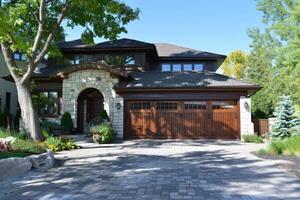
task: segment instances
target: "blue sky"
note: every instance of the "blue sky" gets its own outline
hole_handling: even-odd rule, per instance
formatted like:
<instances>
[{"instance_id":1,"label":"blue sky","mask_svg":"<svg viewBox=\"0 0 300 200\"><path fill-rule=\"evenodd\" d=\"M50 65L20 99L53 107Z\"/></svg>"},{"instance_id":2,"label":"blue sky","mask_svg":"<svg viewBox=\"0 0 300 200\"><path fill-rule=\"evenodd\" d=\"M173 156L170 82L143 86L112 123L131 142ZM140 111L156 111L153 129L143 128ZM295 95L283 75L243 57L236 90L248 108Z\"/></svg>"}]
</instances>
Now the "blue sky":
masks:
<instances>
[{"instance_id":1,"label":"blue sky","mask_svg":"<svg viewBox=\"0 0 300 200\"><path fill-rule=\"evenodd\" d=\"M127 27L128 33L119 35L123 37L135 39L148 42L160 42L176 44L182 46L223 54L227 54L236 49L241 49L245 51L249 51L249 45L251 41L247 35L247 29L253 27L262 27L261 17L262 13L256 10L256 0L124 0L124 2L133 7L137 7L141 9L140 19L130 23ZM69 40L80 38L81 29L77 28L73 30L67 30L68 35L66 39ZM97 38L96 42L104 41Z\"/></svg>"}]
</instances>

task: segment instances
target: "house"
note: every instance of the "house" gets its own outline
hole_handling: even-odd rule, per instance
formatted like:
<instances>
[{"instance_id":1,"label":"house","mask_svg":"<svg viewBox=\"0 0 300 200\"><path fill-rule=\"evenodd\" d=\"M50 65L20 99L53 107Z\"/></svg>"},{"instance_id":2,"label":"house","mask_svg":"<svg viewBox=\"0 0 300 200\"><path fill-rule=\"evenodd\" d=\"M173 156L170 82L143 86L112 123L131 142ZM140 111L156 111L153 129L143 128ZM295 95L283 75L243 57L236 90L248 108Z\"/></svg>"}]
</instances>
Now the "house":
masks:
<instances>
[{"instance_id":1,"label":"house","mask_svg":"<svg viewBox=\"0 0 300 200\"><path fill-rule=\"evenodd\" d=\"M193 138L241 139L241 134L253 133L253 127L251 120L250 96L258 90L259 86L235 79L216 73L226 56L182 47L169 44L155 44L129 39L117 40L99 43L92 46L85 45L82 40L66 41L57 44L64 57L48 59L47 67L38 68L33 76L36 86L35 94L42 99L38 111L40 117L57 122L65 111L71 114L77 133L86 132L86 127L96 119L103 110L107 112L119 138L152 138L156 139L171 138Z\"/></svg>"}]
</instances>

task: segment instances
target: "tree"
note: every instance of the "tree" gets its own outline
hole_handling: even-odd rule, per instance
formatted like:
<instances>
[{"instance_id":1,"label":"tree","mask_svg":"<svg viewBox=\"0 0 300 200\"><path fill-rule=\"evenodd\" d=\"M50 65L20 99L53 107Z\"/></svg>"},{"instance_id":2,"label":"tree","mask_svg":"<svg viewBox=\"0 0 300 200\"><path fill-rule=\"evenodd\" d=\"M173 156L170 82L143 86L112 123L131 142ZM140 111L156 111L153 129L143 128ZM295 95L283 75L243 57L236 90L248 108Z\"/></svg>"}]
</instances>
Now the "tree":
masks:
<instances>
[{"instance_id":1,"label":"tree","mask_svg":"<svg viewBox=\"0 0 300 200\"><path fill-rule=\"evenodd\" d=\"M221 68L222 69L224 74L238 79L243 79L245 74L244 70L245 70L246 59L247 57L246 53L240 50L237 50L230 53L222 65Z\"/></svg>"},{"instance_id":2,"label":"tree","mask_svg":"<svg viewBox=\"0 0 300 200\"><path fill-rule=\"evenodd\" d=\"M278 138L282 139L291 136L294 130L293 129L297 124L298 119L296 119L294 115L295 113L292 102L289 96L284 95L280 97L280 102L274 114L276 117L275 123L272 129L271 137L274 138Z\"/></svg>"},{"instance_id":3,"label":"tree","mask_svg":"<svg viewBox=\"0 0 300 200\"><path fill-rule=\"evenodd\" d=\"M265 23L265 27L262 31L257 28L251 29L248 33L252 40L251 51L248 57L246 65L246 75L245 79L250 82L256 83L260 84L263 88L253 96L253 108L254 114L258 112L260 116L269 117L273 115L274 108L279 100L279 96L283 94L289 95L294 102L298 105L300 104L300 79L298 78L300 75L300 52L299 48L300 44L300 25L300 0L278 0L274 1L264 0L258 0L257 9L263 12L263 22Z\"/></svg>"},{"instance_id":4,"label":"tree","mask_svg":"<svg viewBox=\"0 0 300 200\"><path fill-rule=\"evenodd\" d=\"M126 32L125 25L138 18L139 10L131 8L125 4L117 0L90 0L86 1L78 0L4 0L0 8L0 42L6 64L15 83L17 88L18 98L25 126L30 135L34 139L40 139L40 128L38 120L37 113L34 109L30 91L30 80L33 73L37 66L46 55L57 51L55 44L63 38L64 34L64 28L62 25L63 21L65 26L73 28L78 25L84 28L81 36L85 43L92 44L95 37L102 37L111 39L115 39L119 33ZM14 51L25 53L27 58L25 68L18 68L13 58Z\"/></svg>"}]
</instances>

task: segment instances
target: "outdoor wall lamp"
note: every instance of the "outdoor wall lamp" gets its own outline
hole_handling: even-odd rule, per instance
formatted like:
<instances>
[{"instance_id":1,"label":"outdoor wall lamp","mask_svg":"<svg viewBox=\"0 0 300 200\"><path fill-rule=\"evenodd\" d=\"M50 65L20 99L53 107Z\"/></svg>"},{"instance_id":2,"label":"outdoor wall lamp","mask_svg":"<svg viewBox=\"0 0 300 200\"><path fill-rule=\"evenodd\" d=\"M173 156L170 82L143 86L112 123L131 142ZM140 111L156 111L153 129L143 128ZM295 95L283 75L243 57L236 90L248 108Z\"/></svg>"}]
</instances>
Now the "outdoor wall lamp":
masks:
<instances>
[{"instance_id":1,"label":"outdoor wall lamp","mask_svg":"<svg viewBox=\"0 0 300 200\"><path fill-rule=\"evenodd\" d=\"M120 110L121 109L121 105L122 104L118 103L116 105L117 110Z\"/></svg>"},{"instance_id":2,"label":"outdoor wall lamp","mask_svg":"<svg viewBox=\"0 0 300 200\"><path fill-rule=\"evenodd\" d=\"M250 107L250 106L247 101L246 103L245 101L244 106L247 111L249 111Z\"/></svg>"}]
</instances>

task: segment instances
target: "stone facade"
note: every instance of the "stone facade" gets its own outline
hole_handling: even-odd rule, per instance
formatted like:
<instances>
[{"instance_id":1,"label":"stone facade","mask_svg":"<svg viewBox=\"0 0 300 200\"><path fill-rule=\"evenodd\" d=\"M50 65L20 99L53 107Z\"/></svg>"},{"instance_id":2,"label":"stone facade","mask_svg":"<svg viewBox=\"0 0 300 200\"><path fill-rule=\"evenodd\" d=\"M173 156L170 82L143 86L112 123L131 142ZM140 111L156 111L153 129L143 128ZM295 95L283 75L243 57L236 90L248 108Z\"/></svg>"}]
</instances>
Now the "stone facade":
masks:
<instances>
[{"instance_id":1,"label":"stone facade","mask_svg":"<svg viewBox=\"0 0 300 200\"><path fill-rule=\"evenodd\" d=\"M62 112L68 112L71 114L75 128L77 125L77 99L81 92L88 88L94 88L100 91L104 98L104 108L107 112L110 118L114 128L117 132L117 138L123 138L123 98L121 97L114 91L113 86L118 82L118 78L112 77L110 73L103 70L91 69L89 70L82 70L71 73L67 78L63 80L62 108ZM121 109L117 109L118 102L121 106Z\"/></svg>"},{"instance_id":2,"label":"stone facade","mask_svg":"<svg viewBox=\"0 0 300 200\"><path fill-rule=\"evenodd\" d=\"M251 99L247 97L242 97L244 96L240 97L240 126L241 136L247 134L254 134L254 126L251 120Z\"/></svg>"}]
</instances>

